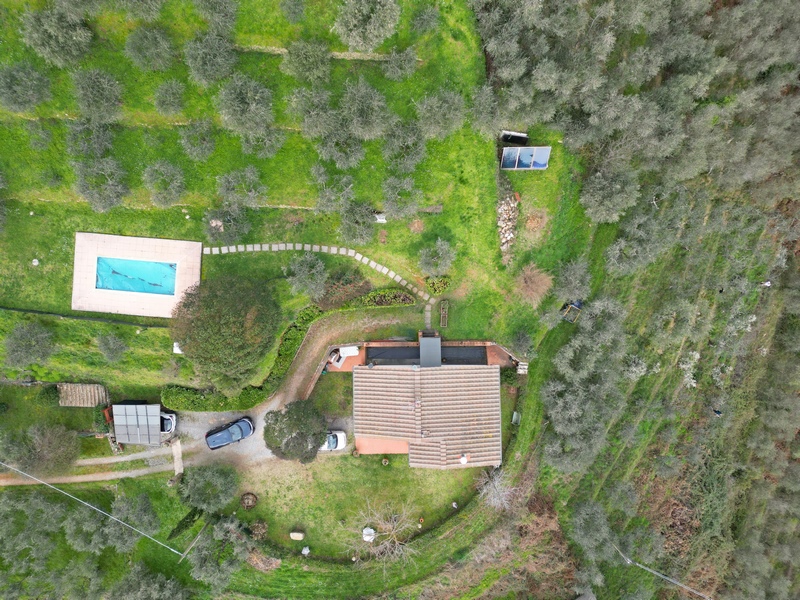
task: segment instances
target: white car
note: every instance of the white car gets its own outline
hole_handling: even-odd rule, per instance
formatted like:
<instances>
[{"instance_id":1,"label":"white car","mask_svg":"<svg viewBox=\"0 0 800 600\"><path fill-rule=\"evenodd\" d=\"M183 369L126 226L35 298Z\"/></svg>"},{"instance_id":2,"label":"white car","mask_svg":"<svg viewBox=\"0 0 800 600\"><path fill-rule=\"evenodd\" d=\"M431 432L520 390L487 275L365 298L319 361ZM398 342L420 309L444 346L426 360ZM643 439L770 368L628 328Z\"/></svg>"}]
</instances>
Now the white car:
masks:
<instances>
[{"instance_id":1,"label":"white car","mask_svg":"<svg viewBox=\"0 0 800 600\"><path fill-rule=\"evenodd\" d=\"M320 451L332 451L343 450L347 444L346 432L338 430L340 431L328 431L325 443L321 446Z\"/></svg>"}]
</instances>

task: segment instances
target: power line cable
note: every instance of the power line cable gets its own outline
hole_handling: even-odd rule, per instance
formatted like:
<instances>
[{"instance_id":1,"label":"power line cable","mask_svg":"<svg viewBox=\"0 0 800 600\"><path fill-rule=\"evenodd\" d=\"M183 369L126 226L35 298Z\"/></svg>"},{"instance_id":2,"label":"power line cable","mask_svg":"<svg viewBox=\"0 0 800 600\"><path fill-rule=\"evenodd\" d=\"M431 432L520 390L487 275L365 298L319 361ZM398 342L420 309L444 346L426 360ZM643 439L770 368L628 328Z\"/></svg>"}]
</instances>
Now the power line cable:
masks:
<instances>
[{"instance_id":1,"label":"power line cable","mask_svg":"<svg viewBox=\"0 0 800 600\"><path fill-rule=\"evenodd\" d=\"M624 555L617 546L612 543L611 545L615 548L620 555L627 564L636 566L654 575L687 591L705 599L706 600L713 600L712 598L702 593L687 586L672 578L662 574L631 559Z\"/></svg>"},{"instance_id":2,"label":"power line cable","mask_svg":"<svg viewBox=\"0 0 800 600\"><path fill-rule=\"evenodd\" d=\"M76 497L71 494L33 476L5 463L0 462L0 465L14 471L64 495L109 518L134 531L142 536L147 538L159 545L182 557L183 553L165 544L144 532L131 525L96 507Z\"/></svg>"}]
</instances>

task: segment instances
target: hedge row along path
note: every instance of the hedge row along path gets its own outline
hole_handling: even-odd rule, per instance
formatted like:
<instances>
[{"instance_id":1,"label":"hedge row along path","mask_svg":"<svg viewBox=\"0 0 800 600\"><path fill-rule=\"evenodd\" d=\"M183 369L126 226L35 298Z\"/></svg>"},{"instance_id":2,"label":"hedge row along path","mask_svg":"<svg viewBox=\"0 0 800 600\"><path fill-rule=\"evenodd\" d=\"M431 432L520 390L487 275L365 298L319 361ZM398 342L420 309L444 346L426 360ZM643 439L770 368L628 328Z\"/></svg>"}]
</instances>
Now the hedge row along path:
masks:
<instances>
[{"instance_id":1,"label":"hedge row along path","mask_svg":"<svg viewBox=\"0 0 800 600\"><path fill-rule=\"evenodd\" d=\"M282 251L301 251L346 256L367 265L379 273L387 276L395 282L408 289L428 303L425 308L426 318L426 327L430 328L430 316L431 308L437 300L426 292L418 288L395 272L350 248L312 244L290 243L266 243L264 244L244 244L216 247L203 247L203 253L207 255L217 255L241 252Z\"/></svg>"}]
</instances>

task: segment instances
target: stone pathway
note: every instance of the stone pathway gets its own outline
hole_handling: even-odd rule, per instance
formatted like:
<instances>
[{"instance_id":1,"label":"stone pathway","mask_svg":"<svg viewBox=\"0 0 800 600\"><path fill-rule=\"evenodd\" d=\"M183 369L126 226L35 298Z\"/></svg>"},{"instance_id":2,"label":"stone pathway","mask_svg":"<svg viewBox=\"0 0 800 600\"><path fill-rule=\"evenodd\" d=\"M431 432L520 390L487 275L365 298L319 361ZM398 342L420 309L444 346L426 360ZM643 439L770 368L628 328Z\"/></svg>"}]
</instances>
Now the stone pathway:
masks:
<instances>
[{"instance_id":1,"label":"stone pathway","mask_svg":"<svg viewBox=\"0 0 800 600\"><path fill-rule=\"evenodd\" d=\"M184 470L183 463L181 443L179 439L175 439L171 445L173 460L174 471L176 475L182 474Z\"/></svg>"},{"instance_id":2,"label":"stone pathway","mask_svg":"<svg viewBox=\"0 0 800 600\"><path fill-rule=\"evenodd\" d=\"M430 329L431 321L431 307L436 303L436 299L426 292L418 288L395 272L350 248L324 245L293 243L266 243L262 244L244 244L216 247L203 247L203 254L210 255L218 255L245 252L263 252L300 251L331 254L349 257L368 266L379 273L385 275L401 286L406 288L427 302L425 310L425 319L426 327Z\"/></svg>"}]
</instances>

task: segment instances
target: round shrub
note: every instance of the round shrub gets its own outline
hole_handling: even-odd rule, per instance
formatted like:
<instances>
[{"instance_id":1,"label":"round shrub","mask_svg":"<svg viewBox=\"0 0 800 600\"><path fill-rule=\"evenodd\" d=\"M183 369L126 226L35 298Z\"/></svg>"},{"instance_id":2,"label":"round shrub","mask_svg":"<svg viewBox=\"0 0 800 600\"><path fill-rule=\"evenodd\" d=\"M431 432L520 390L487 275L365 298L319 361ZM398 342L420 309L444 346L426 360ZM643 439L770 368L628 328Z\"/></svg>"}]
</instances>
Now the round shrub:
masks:
<instances>
[{"instance_id":1,"label":"round shrub","mask_svg":"<svg viewBox=\"0 0 800 600\"><path fill-rule=\"evenodd\" d=\"M333 29L351 50L366 51L371 51L378 47L384 40L394 34L400 17L400 7L395 0L345 0L339 11Z\"/></svg>"},{"instance_id":2,"label":"round shrub","mask_svg":"<svg viewBox=\"0 0 800 600\"><path fill-rule=\"evenodd\" d=\"M415 32L419 34L423 34L438 28L440 17L438 7L434 6L430 6L425 8L416 15L412 23L412 26Z\"/></svg>"},{"instance_id":3,"label":"round shrub","mask_svg":"<svg viewBox=\"0 0 800 600\"><path fill-rule=\"evenodd\" d=\"M125 54L137 67L144 70L161 71L168 69L174 60L174 47L168 33L160 27L146 26L137 29L128 36L125 47Z\"/></svg>"},{"instance_id":4,"label":"round shrub","mask_svg":"<svg viewBox=\"0 0 800 600\"><path fill-rule=\"evenodd\" d=\"M88 51L93 36L92 32L85 24L81 18L76 18L56 9L28 12L23 16L22 25L23 41L49 63L62 68L77 61Z\"/></svg>"},{"instance_id":5,"label":"round shrub","mask_svg":"<svg viewBox=\"0 0 800 600\"><path fill-rule=\"evenodd\" d=\"M160 15L164 0L121 0L122 7L133 17L148 22L156 21Z\"/></svg>"},{"instance_id":6,"label":"round shrub","mask_svg":"<svg viewBox=\"0 0 800 600\"><path fill-rule=\"evenodd\" d=\"M425 137L429 139L435 138L442 139L453 133L461 127L465 118L465 107L463 97L455 91L443 90L436 94L425 97L416 104L416 108L420 129Z\"/></svg>"},{"instance_id":7,"label":"round shrub","mask_svg":"<svg viewBox=\"0 0 800 600\"><path fill-rule=\"evenodd\" d=\"M281 0L280 4L280 8L286 19L293 24L299 23L305 17L305 0Z\"/></svg>"},{"instance_id":8,"label":"round shrub","mask_svg":"<svg viewBox=\"0 0 800 600\"><path fill-rule=\"evenodd\" d=\"M239 134L255 133L272 123L274 119L272 108L272 94L265 86L237 72L227 84L223 86L217 97L217 104L223 126L232 131Z\"/></svg>"},{"instance_id":9,"label":"round shrub","mask_svg":"<svg viewBox=\"0 0 800 600\"><path fill-rule=\"evenodd\" d=\"M94 123L110 123L116 121L119 117L121 106L121 100L122 88L119 82L107 73L98 69L80 70L73 76L79 110L85 118Z\"/></svg>"},{"instance_id":10,"label":"round shrub","mask_svg":"<svg viewBox=\"0 0 800 600\"><path fill-rule=\"evenodd\" d=\"M28 63L18 63L0 69L0 103L10 111L19 112L29 111L51 98L50 79L38 71Z\"/></svg>"},{"instance_id":11,"label":"round shrub","mask_svg":"<svg viewBox=\"0 0 800 600\"><path fill-rule=\"evenodd\" d=\"M387 106L385 98L380 92L368 84L364 78L360 77L356 82L348 81L345 85L345 90L339 105L339 112L342 123L354 138L364 141L378 139L393 127L397 120L397 116L390 112Z\"/></svg>"},{"instance_id":12,"label":"round shrub","mask_svg":"<svg viewBox=\"0 0 800 600\"><path fill-rule=\"evenodd\" d=\"M146 187L151 193L153 203L161 207L168 207L178 202L185 189L184 173L178 166L163 160L159 160L146 168L143 174L143 181Z\"/></svg>"},{"instance_id":13,"label":"round shrub","mask_svg":"<svg viewBox=\"0 0 800 600\"><path fill-rule=\"evenodd\" d=\"M229 33L233 28L237 19L238 4L237 0L194 0L195 5L199 13L208 23L211 30L223 35Z\"/></svg>"},{"instance_id":14,"label":"round shrub","mask_svg":"<svg viewBox=\"0 0 800 600\"><path fill-rule=\"evenodd\" d=\"M214 33L209 33L201 35L186 43L184 50L185 54L185 61L189 69L191 78L201 85L206 86L230 75L237 61L237 56L231 41L226 38Z\"/></svg>"},{"instance_id":15,"label":"round shrub","mask_svg":"<svg viewBox=\"0 0 800 600\"><path fill-rule=\"evenodd\" d=\"M173 79L165 82L156 89L154 103L157 111L162 115L167 116L174 115L181 112L184 106L184 98L185 86L182 82Z\"/></svg>"}]
</instances>

